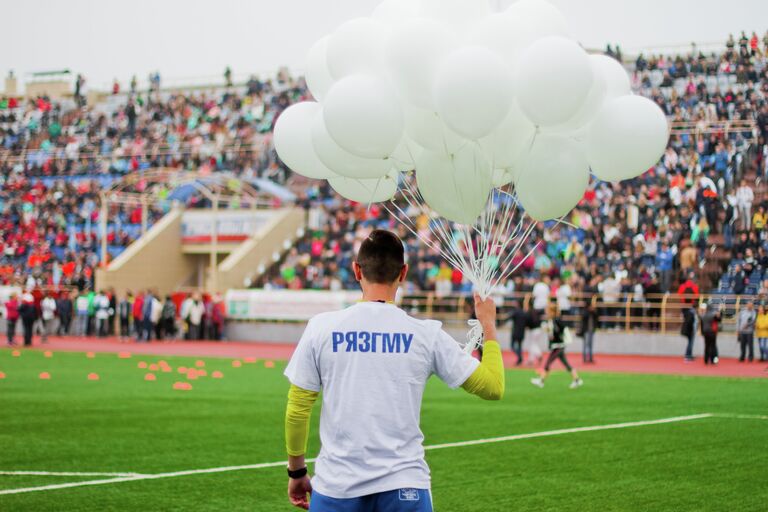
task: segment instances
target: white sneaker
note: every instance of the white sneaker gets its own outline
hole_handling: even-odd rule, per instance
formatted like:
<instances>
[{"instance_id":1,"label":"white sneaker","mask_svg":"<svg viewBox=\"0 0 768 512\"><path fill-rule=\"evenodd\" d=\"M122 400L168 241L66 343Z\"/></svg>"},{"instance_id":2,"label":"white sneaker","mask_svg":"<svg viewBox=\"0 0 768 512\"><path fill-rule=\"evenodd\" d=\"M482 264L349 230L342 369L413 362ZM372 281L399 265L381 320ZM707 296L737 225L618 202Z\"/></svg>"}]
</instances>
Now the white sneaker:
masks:
<instances>
[{"instance_id":1,"label":"white sneaker","mask_svg":"<svg viewBox=\"0 0 768 512\"><path fill-rule=\"evenodd\" d=\"M544 386L544 381L539 377L534 377L536 378L532 378L530 382L534 385L540 388L543 388Z\"/></svg>"},{"instance_id":2,"label":"white sneaker","mask_svg":"<svg viewBox=\"0 0 768 512\"><path fill-rule=\"evenodd\" d=\"M579 379L573 380L570 385L570 389L575 389L580 387L583 385L583 381L580 377Z\"/></svg>"}]
</instances>

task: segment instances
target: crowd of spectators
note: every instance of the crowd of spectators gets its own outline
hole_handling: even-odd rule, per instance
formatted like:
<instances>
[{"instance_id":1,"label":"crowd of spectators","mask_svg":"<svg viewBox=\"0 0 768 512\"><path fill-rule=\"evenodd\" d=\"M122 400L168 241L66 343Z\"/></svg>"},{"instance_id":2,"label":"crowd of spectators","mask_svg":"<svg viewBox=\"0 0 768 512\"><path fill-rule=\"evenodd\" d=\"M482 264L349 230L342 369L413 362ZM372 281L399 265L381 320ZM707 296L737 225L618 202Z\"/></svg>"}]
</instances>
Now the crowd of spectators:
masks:
<instances>
[{"instance_id":1,"label":"crowd of spectators","mask_svg":"<svg viewBox=\"0 0 768 512\"><path fill-rule=\"evenodd\" d=\"M25 101L5 97L0 102L0 226L3 236L0 278L3 282L74 285L81 289L92 288L93 270L99 259L98 192L113 180L133 171L157 167L192 169L205 173L227 170L244 177L263 177L293 187L311 216L306 236L258 284L276 288L342 289L356 286L347 268L358 243L368 231L380 226L398 230L408 245L412 265L407 287L413 291L434 291L441 295L469 289L466 279L397 223L383 207L354 204L339 197L323 182L307 182L295 176L276 158L269 135L278 114L292 103L309 97L304 83L282 71L274 80L251 79L241 86L231 85L231 69L225 87L185 94L161 90L158 75L148 91L139 91L134 81L126 94L114 87L110 98L95 106L84 101L57 103L43 97ZM714 248L709 237L723 235L723 245L746 264L763 254L764 209L754 178L766 175L765 141L768 128L768 72L764 47L744 37L719 54L707 56L696 50L685 56L639 56L632 70L635 91L656 100L676 126L661 162L638 179L618 184L594 182L568 220L571 225L549 231L540 226L530 240L540 242L526 260L504 289L528 290L545 275L550 277L553 291L566 284L572 292L597 290L609 299L624 291L641 298L673 290L684 274L704 268ZM122 206L109 210L108 244L116 252L136 238L142 213L138 207ZM426 231L429 219L414 211L414 223ZM757 123L756 133L739 121ZM150 223L164 212L157 209L150 214Z\"/></svg>"},{"instance_id":2,"label":"crowd of spectators","mask_svg":"<svg viewBox=\"0 0 768 512\"><path fill-rule=\"evenodd\" d=\"M134 340L138 342L163 341L178 339L197 340L207 339L216 341L223 339L225 316L224 303L220 295L208 295L179 293L162 297L154 290L140 291L135 295L129 291L120 298L113 289L97 291L85 289L78 292L71 292L67 289L45 291L38 288L32 288L20 294L11 294L0 309L0 315L5 319L7 327L7 344L11 346L17 344L16 335L21 333L25 345L31 345L33 335L40 334L42 344L46 343L49 336L107 337L116 335L122 341Z\"/></svg>"},{"instance_id":3,"label":"crowd of spectators","mask_svg":"<svg viewBox=\"0 0 768 512\"><path fill-rule=\"evenodd\" d=\"M246 178L261 177L284 183L289 174L277 164L269 133L278 112L307 94L305 85L281 72L274 80L261 81L253 77L243 86L190 94L162 92L159 86L159 75L152 74L149 91L139 92L133 80L130 94L115 94L99 105L87 105L83 91L85 79L78 74L74 101L53 102L46 97L24 100L13 98L0 98L0 284L14 284L92 288L94 268L99 263L101 238L99 193L128 173L158 167L197 171L202 174L226 170ZM108 212L107 240L110 256L115 256L141 235L142 217L141 205L111 205ZM151 205L146 219L149 225L161 217L167 208ZM201 198L191 197L190 202L194 203ZM140 182L133 187L141 190Z\"/></svg>"},{"instance_id":4,"label":"crowd of spectators","mask_svg":"<svg viewBox=\"0 0 768 512\"><path fill-rule=\"evenodd\" d=\"M72 102L53 102L47 97L26 100L4 99L0 104L0 174L6 177L10 175L70 177L74 176L117 175L152 167L171 167L205 172L227 170L248 175L258 175L267 172L273 160L268 144L270 131L277 113L306 95L306 86L283 72L274 80L260 81L254 78L244 86L189 93L153 91L109 97L101 104L79 108Z\"/></svg>"},{"instance_id":5,"label":"crowd of spectators","mask_svg":"<svg viewBox=\"0 0 768 512\"><path fill-rule=\"evenodd\" d=\"M632 76L636 91L655 100L679 129L674 130L660 163L635 180L613 184L594 181L566 226L535 232L521 254L534 251L504 287L505 291L529 291L547 275L551 296L599 293L604 302L617 302L623 292L640 304L661 300L662 293L673 292L692 273L700 273L718 247L709 238L722 235L722 246L736 257L762 260L766 253L766 205L756 186L765 175L768 126L768 53L758 48L754 51L730 51L707 57L695 52L688 56L639 58ZM279 264L275 265L257 285L294 289L343 289L357 286L348 267L359 243L371 229L382 228L397 230L407 245L411 265L405 293L434 292L438 297L471 289L461 271L449 267L438 254L401 225L384 208L353 203L337 196L323 183L312 182L303 190L305 202L313 208L307 233ZM765 287L719 287L722 293L766 292ZM413 210L414 222L428 238L429 218Z\"/></svg>"}]
</instances>

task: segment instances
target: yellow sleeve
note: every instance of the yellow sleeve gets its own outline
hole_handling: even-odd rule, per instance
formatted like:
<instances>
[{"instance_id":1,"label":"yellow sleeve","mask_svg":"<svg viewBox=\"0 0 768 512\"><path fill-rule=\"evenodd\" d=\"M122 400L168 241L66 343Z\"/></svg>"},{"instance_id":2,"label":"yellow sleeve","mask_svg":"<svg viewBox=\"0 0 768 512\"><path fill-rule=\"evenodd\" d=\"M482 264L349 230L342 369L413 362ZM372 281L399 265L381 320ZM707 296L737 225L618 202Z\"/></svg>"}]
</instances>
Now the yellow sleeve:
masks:
<instances>
[{"instance_id":1,"label":"yellow sleeve","mask_svg":"<svg viewBox=\"0 0 768 512\"><path fill-rule=\"evenodd\" d=\"M286 449L289 456L297 456L305 454L308 440L310 419L313 406L318 397L319 393L314 391L309 391L293 385L291 385L288 395L288 399L285 418Z\"/></svg>"},{"instance_id":2,"label":"yellow sleeve","mask_svg":"<svg viewBox=\"0 0 768 512\"><path fill-rule=\"evenodd\" d=\"M499 400L503 398L505 387L505 378L501 350L497 341L487 340L484 345L482 362L467 380L462 384L462 388L468 392L486 400Z\"/></svg>"}]
</instances>

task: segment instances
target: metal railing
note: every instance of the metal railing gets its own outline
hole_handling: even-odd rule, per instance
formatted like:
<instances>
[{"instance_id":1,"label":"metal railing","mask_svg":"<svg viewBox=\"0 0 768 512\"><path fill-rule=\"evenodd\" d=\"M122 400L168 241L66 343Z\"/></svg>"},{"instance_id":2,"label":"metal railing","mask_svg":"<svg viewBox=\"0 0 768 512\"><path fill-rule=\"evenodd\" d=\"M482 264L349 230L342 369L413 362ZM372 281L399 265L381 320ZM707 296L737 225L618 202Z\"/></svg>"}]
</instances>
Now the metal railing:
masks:
<instances>
[{"instance_id":1,"label":"metal railing","mask_svg":"<svg viewBox=\"0 0 768 512\"><path fill-rule=\"evenodd\" d=\"M674 294L645 295L641 300L636 300L634 294L620 294L615 301L605 301L600 294L573 294L570 299L571 310L563 313L562 318L575 326L580 325L582 309L591 302L597 309L600 327L625 332L658 332L664 334L679 334L683 319L683 310L689 308L692 302L696 308L703 303L711 303L716 306L720 304L724 305L721 330L734 330L739 311L746 303L766 300L766 296L728 295L703 294L695 298ZM440 320L446 323L463 323L471 316L471 297L467 294L457 294L441 297L430 292L417 294L407 294L402 297L400 305L403 309L416 316ZM532 310L533 298L531 293L514 292L497 299L498 317L501 323L505 322L508 314L517 303L526 310Z\"/></svg>"},{"instance_id":2,"label":"metal railing","mask_svg":"<svg viewBox=\"0 0 768 512\"><path fill-rule=\"evenodd\" d=\"M751 120L727 120L705 121L675 121L670 123L670 135L688 135L693 136L697 139L702 136L722 133L727 138L730 134L735 133L741 134L747 142L755 142L757 139L757 125L755 121ZM748 137L744 136L749 133Z\"/></svg>"},{"instance_id":3,"label":"metal railing","mask_svg":"<svg viewBox=\"0 0 768 512\"><path fill-rule=\"evenodd\" d=\"M73 161L72 162L129 160L135 158L142 160L163 158L208 157L211 151L216 154L225 153L233 154L248 153L258 153L265 150L270 136L263 134L255 134L251 139L228 143L220 147L211 148L202 146L196 146L190 143L186 142L175 148L164 141L148 149L136 151L129 148L118 148L106 153L102 153L96 148L79 150L76 156L67 155L65 148L58 147L43 155L41 159L49 162L62 161L60 162ZM26 162L33 155L40 155L42 150L25 148L16 154L0 152L0 162L13 164Z\"/></svg>"}]
</instances>

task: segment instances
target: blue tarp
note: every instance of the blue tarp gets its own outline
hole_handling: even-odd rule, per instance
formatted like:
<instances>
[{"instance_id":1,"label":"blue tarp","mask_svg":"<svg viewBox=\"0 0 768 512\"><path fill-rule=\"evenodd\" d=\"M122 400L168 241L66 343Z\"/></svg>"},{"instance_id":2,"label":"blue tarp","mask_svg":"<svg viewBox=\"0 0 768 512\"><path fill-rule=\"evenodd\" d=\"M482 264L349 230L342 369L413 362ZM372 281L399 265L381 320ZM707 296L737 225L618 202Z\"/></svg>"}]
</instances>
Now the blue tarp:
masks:
<instances>
[{"instance_id":1,"label":"blue tarp","mask_svg":"<svg viewBox=\"0 0 768 512\"><path fill-rule=\"evenodd\" d=\"M296 200L296 195L286 188L269 180L261 178L255 178L248 180L244 180L258 190L272 195L285 202L292 202ZM197 192L197 188L191 183L187 183L176 188L169 194L167 200L185 202ZM203 185L216 178L203 178L196 180L198 183Z\"/></svg>"}]
</instances>

